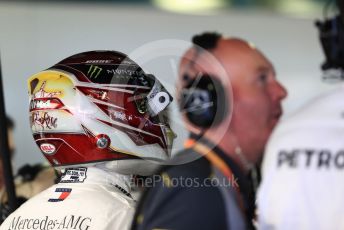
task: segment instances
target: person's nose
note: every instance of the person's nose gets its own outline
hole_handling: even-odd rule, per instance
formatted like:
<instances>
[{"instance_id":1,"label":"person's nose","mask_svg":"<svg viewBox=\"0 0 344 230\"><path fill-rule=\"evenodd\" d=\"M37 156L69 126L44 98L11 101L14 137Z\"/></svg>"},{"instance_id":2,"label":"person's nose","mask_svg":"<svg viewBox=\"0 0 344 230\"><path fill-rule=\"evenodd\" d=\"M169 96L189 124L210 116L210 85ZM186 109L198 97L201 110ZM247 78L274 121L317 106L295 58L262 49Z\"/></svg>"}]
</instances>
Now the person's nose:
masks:
<instances>
[{"instance_id":1,"label":"person's nose","mask_svg":"<svg viewBox=\"0 0 344 230\"><path fill-rule=\"evenodd\" d=\"M277 101L281 101L285 98L287 97L287 91L285 87L279 82L276 80L273 85L272 89L271 90L272 98Z\"/></svg>"}]
</instances>

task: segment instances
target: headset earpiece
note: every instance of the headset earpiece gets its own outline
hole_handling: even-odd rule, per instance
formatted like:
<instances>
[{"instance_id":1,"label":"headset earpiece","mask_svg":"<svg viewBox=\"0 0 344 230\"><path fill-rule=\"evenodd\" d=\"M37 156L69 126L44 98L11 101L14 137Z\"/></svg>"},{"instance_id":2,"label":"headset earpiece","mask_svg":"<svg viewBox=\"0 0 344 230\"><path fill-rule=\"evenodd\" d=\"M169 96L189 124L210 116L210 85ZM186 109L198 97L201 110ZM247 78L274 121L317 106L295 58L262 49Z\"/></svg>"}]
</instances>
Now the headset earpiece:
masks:
<instances>
[{"instance_id":1,"label":"headset earpiece","mask_svg":"<svg viewBox=\"0 0 344 230\"><path fill-rule=\"evenodd\" d=\"M207 74L199 74L192 80L188 80L190 79L188 75L184 75L183 79L189 82L186 85L182 90L180 100L179 102L181 111L185 114L189 121L196 126L203 128L208 128L213 125L217 125L221 123L224 119L227 113L228 103L226 98L226 94L221 82L218 79Z\"/></svg>"}]
</instances>

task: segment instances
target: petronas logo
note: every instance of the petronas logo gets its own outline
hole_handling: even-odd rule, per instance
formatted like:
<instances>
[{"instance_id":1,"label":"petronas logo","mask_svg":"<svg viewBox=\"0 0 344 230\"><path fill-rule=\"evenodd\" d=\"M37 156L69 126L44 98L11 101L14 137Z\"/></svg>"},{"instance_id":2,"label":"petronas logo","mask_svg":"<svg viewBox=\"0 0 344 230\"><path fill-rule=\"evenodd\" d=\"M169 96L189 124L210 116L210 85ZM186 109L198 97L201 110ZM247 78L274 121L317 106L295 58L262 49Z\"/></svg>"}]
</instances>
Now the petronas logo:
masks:
<instances>
[{"instance_id":1,"label":"petronas logo","mask_svg":"<svg viewBox=\"0 0 344 230\"><path fill-rule=\"evenodd\" d=\"M91 78L97 79L96 78L98 77L102 70L103 69L98 66L91 65L89 68L88 73L87 71L87 75Z\"/></svg>"}]
</instances>

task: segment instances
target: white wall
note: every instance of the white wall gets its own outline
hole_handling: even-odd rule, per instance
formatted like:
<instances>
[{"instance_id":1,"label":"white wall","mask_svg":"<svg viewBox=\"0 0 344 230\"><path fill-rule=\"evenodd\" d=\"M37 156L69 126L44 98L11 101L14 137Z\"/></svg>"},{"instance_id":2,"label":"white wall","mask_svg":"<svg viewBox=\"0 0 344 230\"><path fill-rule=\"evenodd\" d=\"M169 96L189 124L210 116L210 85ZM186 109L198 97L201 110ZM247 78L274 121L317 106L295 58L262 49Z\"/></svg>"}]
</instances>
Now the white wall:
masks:
<instances>
[{"instance_id":1,"label":"white wall","mask_svg":"<svg viewBox=\"0 0 344 230\"><path fill-rule=\"evenodd\" d=\"M329 88L326 84L321 83L319 66L323 59L317 36L317 32L313 24L313 20L287 18L280 15L265 12L247 11L227 11L218 15L206 16L196 16L180 15L163 12L153 8L133 7L118 5L66 5L11 3L0 2L0 47L5 89L6 108L9 115L14 118L16 124L15 137L17 145L17 154L15 161L17 167L26 163L43 162L43 158L35 145L29 130L28 113L28 102L26 80L29 76L52 65L70 55L83 51L101 49L108 49L121 51L130 54L136 54L138 50L150 55L154 60L147 62L139 60L146 70L156 74L173 92L173 87L178 56L184 51L185 45L182 41L165 42L157 40L166 39L175 39L189 41L192 35L206 30L217 31L226 34L245 38L255 43L272 61L275 65L278 75L289 91L289 96L283 105L287 114L293 111L312 96ZM169 49L160 51L163 45L170 44ZM153 47L158 47L157 51Z\"/></svg>"}]
</instances>

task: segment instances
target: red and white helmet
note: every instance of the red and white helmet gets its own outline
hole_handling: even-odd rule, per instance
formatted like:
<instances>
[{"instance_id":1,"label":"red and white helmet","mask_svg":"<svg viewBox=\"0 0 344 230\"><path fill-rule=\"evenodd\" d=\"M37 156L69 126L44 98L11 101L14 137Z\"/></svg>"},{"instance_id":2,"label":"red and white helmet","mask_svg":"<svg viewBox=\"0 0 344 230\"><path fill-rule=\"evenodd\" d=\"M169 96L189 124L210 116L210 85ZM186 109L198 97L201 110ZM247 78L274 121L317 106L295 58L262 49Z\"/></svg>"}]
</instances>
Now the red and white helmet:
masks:
<instances>
[{"instance_id":1,"label":"red and white helmet","mask_svg":"<svg viewBox=\"0 0 344 230\"><path fill-rule=\"evenodd\" d=\"M171 96L153 75L146 74L137 64L122 53L114 51L91 51L74 55L65 59L48 69L31 76L28 81L30 100L30 121L34 139L44 155L53 166L63 166L93 164L97 162L139 160L146 159L156 161L163 161L169 158L173 140L175 136L169 125L164 112L172 100Z\"/></svg>"}]
</instances>

